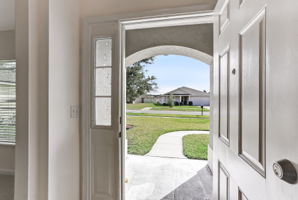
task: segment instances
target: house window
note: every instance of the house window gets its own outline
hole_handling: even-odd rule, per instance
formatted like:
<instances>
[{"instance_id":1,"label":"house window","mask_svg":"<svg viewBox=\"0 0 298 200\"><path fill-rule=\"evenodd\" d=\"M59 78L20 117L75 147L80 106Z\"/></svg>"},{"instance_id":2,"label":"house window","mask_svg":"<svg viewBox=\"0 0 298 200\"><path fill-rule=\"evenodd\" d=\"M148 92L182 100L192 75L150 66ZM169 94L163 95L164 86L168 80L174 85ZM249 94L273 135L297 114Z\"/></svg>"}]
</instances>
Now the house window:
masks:
<instances>
[{"instance_id":1,"label":"house window","mask_svg":"<svg viewBox=\"0 0 298 200\"><path fill-rule=\"evenodd\" d=\"M15 143L16 127L16 62L14 61L0 61L0 143Z\"/></svg>"},{"instance_id":2,"label":"house window","mask_svg":"<svg viewBox=\"0 0 298 200\"><path fill-rule=\"evenodd\" d=\"M94 76L94 80L93 84L94 84L93 104L95 108L94 110L95 126L111 126L111 113L112 91L112 39L108 38L98 38L95 43L95 57Z\"/></svg>"}]
</instances>

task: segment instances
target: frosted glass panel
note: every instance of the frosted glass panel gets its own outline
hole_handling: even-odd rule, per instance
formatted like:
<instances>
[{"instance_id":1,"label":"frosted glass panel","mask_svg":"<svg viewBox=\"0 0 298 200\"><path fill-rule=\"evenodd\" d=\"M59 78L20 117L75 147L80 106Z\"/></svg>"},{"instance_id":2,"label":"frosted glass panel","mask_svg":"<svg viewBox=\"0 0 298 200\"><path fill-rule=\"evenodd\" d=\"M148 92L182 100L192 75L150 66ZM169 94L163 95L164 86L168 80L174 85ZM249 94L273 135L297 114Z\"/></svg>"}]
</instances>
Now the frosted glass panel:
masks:
<instances>
[{"instance_id":1,"label":"frosted glass panel","mask_svg":"<svg viewBox=\"0 0 298 200\"><path fill-rule=\"evenodd\" d=\"M97 97L99 98L95 98L95 109L96 125L103 126L111 126L111 98L107 98Z\"/></svg>"},{"instance_id":2,"label":"frosted glass panel","mask_svg":"<svg viewBox=\"0 0 298 200\"><path fill-rule=\"evenodd\" d=\"M112 52L112 39L98 39L96 42L96 67L111 66L112 64L112 56L111 58Z\"/></svg>"},{"instance_id":3,"label":"frosted glass panel","mask_svg":"<svg viewBox=\"0 0 298 200\"><path fill-rule=\"evenodd\" d=\"M96 82L95 95L98 96L111 96L111 77L112 69L110 68L96 68Z\"/></svg>"}]
</instances>

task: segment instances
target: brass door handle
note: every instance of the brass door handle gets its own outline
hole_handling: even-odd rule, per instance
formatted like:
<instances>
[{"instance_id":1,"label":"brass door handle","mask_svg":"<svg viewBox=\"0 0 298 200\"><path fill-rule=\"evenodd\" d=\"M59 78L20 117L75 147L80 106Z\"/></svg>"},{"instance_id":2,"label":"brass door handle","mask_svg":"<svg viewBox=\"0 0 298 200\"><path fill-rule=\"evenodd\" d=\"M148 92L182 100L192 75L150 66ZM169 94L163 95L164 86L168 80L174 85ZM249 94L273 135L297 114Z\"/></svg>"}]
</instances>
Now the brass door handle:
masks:
<instances>
[{"instance_id":1,"label":"brass door handle","mask_svg":"<svg viewBox=\"0 0 298 200\"><path fill-rule=\"evenodd\" d=\"M293 184L297 183L297 172L295 167L289 160L285 159L278 161L273 164L273 170L276 176L282 180L288 183Z\"/></svg>"}]
</instances>

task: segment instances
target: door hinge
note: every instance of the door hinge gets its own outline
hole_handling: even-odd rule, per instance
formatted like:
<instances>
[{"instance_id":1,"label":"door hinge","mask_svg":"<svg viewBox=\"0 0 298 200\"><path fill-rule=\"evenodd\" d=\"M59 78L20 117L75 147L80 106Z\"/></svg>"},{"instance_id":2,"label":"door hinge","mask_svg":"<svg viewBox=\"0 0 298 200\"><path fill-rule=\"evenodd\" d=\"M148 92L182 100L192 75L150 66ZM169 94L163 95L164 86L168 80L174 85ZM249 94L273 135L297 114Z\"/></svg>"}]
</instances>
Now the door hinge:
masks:
<instances>
[{"instance_id":1,"label":"door hinge","mask_svg":"<svg viewBox=\"0 0 298 200\"><path fill-rule=\"evenodd\" d=\"M120 120L119 118L120 121L121 126L122 124L122 116L120 116Z\"/></svg>"},{"instance_id":2,"label":"door hinge","mask_svg":"<svg viewBox=\"0 0 298 200\"><path fill-rule=\"evenodd\" d=\"M122 136L122 132L119 132L118 137L121 138Z\"/></svg>"}]
</instances>

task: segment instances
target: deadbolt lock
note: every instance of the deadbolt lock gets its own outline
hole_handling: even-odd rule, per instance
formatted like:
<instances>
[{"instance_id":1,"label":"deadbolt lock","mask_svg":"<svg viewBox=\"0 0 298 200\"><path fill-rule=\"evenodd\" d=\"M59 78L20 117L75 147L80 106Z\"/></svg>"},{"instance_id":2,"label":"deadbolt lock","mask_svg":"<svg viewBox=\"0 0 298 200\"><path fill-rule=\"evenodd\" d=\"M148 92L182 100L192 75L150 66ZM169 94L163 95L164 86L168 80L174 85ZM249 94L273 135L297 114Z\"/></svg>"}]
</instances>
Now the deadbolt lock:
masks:
<instances>
[{"instance_id":1,"label":"deadbolt lock","mask_svg":"<svg viewBox=\"0 0 298 200\"><path fill-rule=\"evenodd\" d=\"M286 182L291 184L295 184L297 181L297 173L296 169L292 163L288 160L287 159L283 159L283 160L278 161L273 164L273 170L276 176L282 180Z\"/></svg>"}]
</instances>

